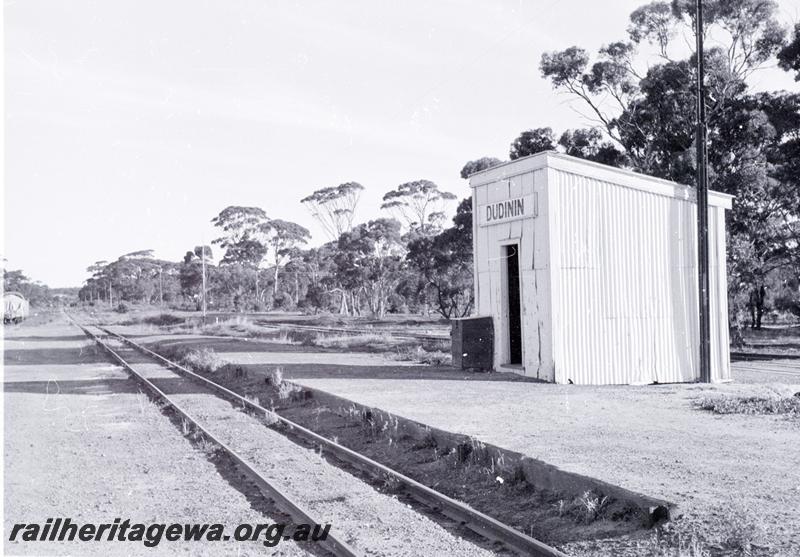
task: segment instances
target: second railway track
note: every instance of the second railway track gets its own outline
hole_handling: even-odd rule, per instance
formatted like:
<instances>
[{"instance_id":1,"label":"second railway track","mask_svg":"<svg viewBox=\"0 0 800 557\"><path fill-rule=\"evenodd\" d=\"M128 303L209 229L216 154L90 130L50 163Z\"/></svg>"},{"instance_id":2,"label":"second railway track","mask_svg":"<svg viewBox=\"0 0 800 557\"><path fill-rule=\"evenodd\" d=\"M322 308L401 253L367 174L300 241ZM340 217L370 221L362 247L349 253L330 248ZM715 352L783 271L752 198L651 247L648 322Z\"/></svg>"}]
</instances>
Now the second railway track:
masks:
<instances>
[{"instance_id":1,"label":"second railway track","mask_svg":"<svg viewBox=\"0 0 800 557\"><path fill-rule=\"evenodd\" d=\"M424 505L447 518L441 522L468 528L500 551L535 556L565 556L561 552L455 500L425 486L408 477L276 414L254 402L110 330L95 326L99 335L76 323L89 336L97 342L155 397L161 399L192 423L210 440L232 456L246 474L261 490L298 523L319 523L316 519L323 515L332 526L325 549L336 555L481 554L489 552L458 538L441 535L441 528L395 500L396 507L386 510L376 498L389 498L377 492L355 477L337 468L287 438L287 433L363 474L373 478L390 479L402 486L404 492ZM238 412L236 408L251 411L250 415ZM217 395L197 397L201 393Z\"/></svg>"}]
</instances>

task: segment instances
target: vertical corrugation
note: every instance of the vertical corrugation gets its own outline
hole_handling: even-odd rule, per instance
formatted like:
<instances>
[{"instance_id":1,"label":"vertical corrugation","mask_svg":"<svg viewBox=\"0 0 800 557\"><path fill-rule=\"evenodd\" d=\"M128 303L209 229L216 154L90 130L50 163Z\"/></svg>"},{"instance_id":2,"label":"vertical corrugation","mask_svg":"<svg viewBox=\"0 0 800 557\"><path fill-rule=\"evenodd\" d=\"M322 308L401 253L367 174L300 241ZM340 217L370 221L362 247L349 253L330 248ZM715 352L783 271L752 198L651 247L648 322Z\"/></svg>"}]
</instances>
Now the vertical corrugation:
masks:
<instances>
[{"instance_id":1,"label":"vertical corrugation","mask_svg":"<svg viewBox=\"0 0 800 557\"><path fill-rule=\"evenodd\" d=\"M558 313L562 316L561 353L555 356L563 365L564 377L579 383L599 383L612 384L686 381L695 378L697 341L696 310L697 289L692 202L640 191L559 171L557 175L560 192L559 217L553 233L561 237L561 280ZM718 266L720 259L718 244L713 255ZM714 309L719 313L723 305L715 301ZM721 358L718 345L714 357Z\"/></svg>"}]
</instances>

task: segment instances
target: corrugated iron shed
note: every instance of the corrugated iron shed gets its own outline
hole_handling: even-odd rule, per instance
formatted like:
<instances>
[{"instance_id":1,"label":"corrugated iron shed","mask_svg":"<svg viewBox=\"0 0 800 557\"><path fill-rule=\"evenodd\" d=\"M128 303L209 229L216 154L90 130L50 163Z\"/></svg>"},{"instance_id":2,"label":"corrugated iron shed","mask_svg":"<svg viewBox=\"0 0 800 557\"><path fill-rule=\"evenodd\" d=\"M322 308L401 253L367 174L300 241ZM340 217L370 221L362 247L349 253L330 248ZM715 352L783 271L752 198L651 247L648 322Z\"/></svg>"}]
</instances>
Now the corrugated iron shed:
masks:
<instances>
[{"instance_id":1,"label":"corrugated iron shed","mask_svg":"<svg viewBox=\"0 0 800 557\"><path fill-rule=\"evenodd\" d=\"M470 178L473 194L476 313L493 317L495 334L494 367L560 383L597 384L638 384L694 381L698 378L698 326L696 232L696 207L693 188L553 152L544 152L479 172ZM712 377L715 381L729 380L725 222L725 210L731 208L732 196L709 191L709 232L711 281ZM521 358L514 347L521 339Z\"/></svg>"}]
</instances>

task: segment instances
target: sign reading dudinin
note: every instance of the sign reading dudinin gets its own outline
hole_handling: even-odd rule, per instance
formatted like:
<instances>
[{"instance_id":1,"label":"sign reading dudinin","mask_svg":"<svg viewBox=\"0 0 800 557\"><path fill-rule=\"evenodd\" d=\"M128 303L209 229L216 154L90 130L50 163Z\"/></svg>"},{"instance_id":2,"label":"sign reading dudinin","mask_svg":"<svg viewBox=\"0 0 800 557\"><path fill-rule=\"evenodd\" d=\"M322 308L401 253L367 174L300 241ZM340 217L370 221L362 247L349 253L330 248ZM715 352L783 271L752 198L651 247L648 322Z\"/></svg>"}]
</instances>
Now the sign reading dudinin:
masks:
<instances>
[{"instance_id":1,"label":"sign reading dudinin","mask_svg":"<svg viewBox=\"0 0 800 557\"><path fill-rule=\"evenodd\" d=\"M478 219L478 225L483 226L492 225L524 218L532 218L537 215L536 198L535 192L534 194L493 202L479 206Z\"/></svg>"}]
</instances>

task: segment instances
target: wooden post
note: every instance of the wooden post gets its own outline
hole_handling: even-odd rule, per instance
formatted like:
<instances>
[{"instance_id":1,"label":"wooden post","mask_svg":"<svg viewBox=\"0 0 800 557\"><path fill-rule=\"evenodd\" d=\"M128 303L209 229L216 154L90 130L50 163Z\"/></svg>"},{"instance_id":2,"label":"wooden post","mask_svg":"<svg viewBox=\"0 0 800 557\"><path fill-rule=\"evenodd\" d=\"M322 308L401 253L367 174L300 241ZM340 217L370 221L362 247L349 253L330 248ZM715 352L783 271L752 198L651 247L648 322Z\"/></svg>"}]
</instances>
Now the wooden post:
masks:
<instances>
[{"instance_id":1,"label":"wooden post","mask_svg":"<svg viewBox=\"0 0 800 557\"><path fill-rule=\"evenodd\" d=\"M205 252L205 247L204 243L201 247L202 271L202 321L204 325L206 321L206 275Z\"/></svg>"}]
</instances>

